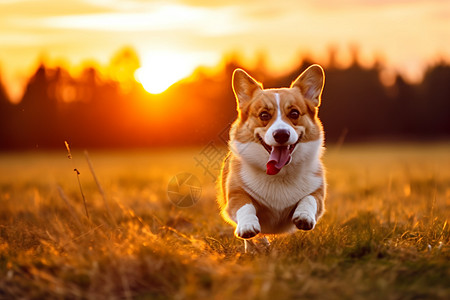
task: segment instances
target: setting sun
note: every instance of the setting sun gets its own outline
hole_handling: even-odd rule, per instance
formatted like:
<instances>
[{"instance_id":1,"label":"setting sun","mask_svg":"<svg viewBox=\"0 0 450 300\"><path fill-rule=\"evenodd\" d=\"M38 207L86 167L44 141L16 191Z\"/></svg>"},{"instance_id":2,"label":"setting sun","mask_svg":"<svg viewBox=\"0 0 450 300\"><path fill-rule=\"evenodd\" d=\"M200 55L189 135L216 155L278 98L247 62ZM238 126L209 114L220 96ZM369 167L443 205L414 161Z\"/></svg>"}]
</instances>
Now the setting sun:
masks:
<instances>
[{"instance_id":1,"label":"setting sun","mask_svg":"<svg viewBox=\"0 0 450 300\"><path fill-rule=\"evenodd\" d=\"M149 54L143 58L142 67L136 70L135 77L138 82L141 83L146 91L152 94L158 94L163 92L176 82L190 75L195 68L198 62L192 57L190 57L181 53L170 52L166 52L154 53Z\"/></svg>"}]
</instances>

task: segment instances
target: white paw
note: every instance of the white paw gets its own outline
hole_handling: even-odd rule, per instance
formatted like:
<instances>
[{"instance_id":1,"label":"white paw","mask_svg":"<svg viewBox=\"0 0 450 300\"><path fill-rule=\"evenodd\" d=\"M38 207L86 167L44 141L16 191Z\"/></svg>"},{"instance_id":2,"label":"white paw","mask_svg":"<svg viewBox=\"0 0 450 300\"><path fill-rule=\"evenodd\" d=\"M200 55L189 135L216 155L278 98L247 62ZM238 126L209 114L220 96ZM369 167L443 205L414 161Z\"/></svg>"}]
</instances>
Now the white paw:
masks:
<instances>
[{"instance_id":1,"label":"white paw","mask_svg":"<svg viewBox=\"0 0 450 300\"><path fill-rule=\"evenodd\" d=\"M295 210L293 215L292 220L298 229L303 230L312 230L316 223L315 217L317 210L317 205L316 201L314 197L310 195L308 195L301 200L297 206Z\"/></svg>"},{"instance_id":2,"label":"white paw","mask_svg":"<svg viewBox=\"0 0 450 300\"><path fill-rule=\"evenodd\" d=\"M237 226L235 232L236 236L244 239L248 239L253 237L260 233L261 229L258 218L256 215L256 211L255 207L251 204L244 204L236 213L236 220Z\"/></svg>"},{"instance_id":3,"label":"white paw","mask_svg":"<svg viewBox=\"0 0 450 300\"><path fill-rule=\"evenodd\" d=\"M296 211L293 216L292 220L298 229L303 230L312 230L316 224L315 217L307 213L309 212L298 212Z\"/></svg>"},{"instance_id":4,"label":"white paw","mask_svg":"<svg viewBox=\"0 0 450 300\"><path fill-rule=\"evenodd\" d=\"M261 232L261 228L259 222L252 222L248 223L238 223L238 224L235 231L235 235L239 237L244 239L248 239L253 237L257 235L257 234Z\"/></svg>"}]
</instances>

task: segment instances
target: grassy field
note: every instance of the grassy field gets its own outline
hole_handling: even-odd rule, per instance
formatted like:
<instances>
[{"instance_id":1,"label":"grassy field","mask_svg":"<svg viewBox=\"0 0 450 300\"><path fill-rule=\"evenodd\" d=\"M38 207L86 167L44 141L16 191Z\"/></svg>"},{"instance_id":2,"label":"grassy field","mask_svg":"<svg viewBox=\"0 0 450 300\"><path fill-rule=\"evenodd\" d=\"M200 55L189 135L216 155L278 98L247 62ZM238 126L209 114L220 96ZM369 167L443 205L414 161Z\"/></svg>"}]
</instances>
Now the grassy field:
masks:
<instances>
[{"instance_id":1,"label":"grassy field","mask_svg":"<svg viewBox=\"0 0 450 300\"><path fill-rule=\"evenodd\" d=\"M448 221L450 214L450 144L435 144L373 145L356 145L328 149L324 158L328 171L327 212L312 232L300 232L275 238L267 252L245 254L242 241L234 238L232 228L223 222L218 213L212 179L196 162L202 149L109 152L93 152L89 153L101 189L96 185L83 152L74 151L72 160L68 159L64 147L61 151L0 154L0 299L187 299L196 298L233 299L290 299L294 298L327 299L450 299L450 231ZM200 200L193 207L181 208L171 203L167 195L168 184L172 177L184 171L194 174L201 180L202 192ZM74 167L80 171L80 180L90 219L87 218Z\"/></svg>"}]
</instances>

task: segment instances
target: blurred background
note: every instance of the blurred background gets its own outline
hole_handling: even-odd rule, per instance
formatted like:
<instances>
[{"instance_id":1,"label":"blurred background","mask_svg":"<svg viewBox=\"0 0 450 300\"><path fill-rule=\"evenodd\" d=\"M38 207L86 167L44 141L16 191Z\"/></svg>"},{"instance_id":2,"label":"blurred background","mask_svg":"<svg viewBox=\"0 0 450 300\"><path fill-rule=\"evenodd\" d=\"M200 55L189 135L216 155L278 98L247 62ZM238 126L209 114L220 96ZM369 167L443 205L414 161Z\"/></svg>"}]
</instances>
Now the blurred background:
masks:
<instances>
[{"instance_id":1,"label":"blurred background","mask_svg":"<svg viewBox=\"0 0 450 300\"><path fill-rule=\"evenodd\" d=\"M437 0L364 0L274 1L264 0L235 1L171 0L167 1L119 0L2 0L0 7L0 150L62 148L65 139L76 147L103 148L128 148L203 145L218 139L226 139L227 129L236 116L235 102L231 87L231 76L234 69L241 66L266 87L287 87L309 64L318 63L325 67L326 81L320 116L326 131L326 143L382 141L425 141L446 140L450 138L450 2Z\"/></svg>"}]
</instances>

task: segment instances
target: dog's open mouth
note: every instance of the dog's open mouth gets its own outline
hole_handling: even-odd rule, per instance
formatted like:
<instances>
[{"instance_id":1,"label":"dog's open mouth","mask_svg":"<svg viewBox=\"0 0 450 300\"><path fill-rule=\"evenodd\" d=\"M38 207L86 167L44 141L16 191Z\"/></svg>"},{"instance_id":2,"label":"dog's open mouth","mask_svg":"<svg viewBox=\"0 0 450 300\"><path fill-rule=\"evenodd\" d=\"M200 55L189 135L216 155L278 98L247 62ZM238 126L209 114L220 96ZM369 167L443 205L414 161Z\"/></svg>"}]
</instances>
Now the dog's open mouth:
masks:
<instances>
[{"instance_id":1,"label":"dog's open mouth","mask_svg":"<svg viewBox=\"0 0 450 300\"><path fill-rule=\"evenodd\" d=\"M262 137L258 135L257 137L262 145L268 152L270 156L266 166L266 173L269 175L275 175L279 173L282 167L286 166L290 162L292 158L291 154L292 154L296 146L300 140L300 136L296 143L291 145L281 146L271 146L265 143Z\"/></svg>"}]
</instances>

